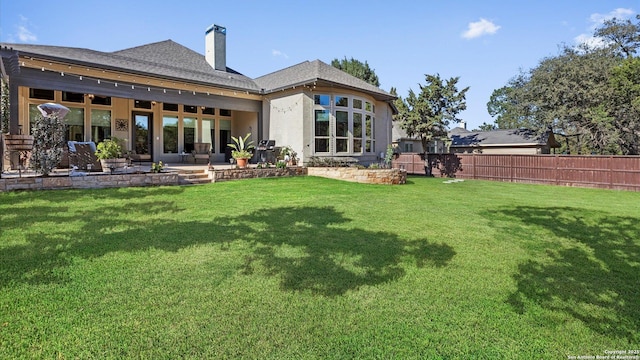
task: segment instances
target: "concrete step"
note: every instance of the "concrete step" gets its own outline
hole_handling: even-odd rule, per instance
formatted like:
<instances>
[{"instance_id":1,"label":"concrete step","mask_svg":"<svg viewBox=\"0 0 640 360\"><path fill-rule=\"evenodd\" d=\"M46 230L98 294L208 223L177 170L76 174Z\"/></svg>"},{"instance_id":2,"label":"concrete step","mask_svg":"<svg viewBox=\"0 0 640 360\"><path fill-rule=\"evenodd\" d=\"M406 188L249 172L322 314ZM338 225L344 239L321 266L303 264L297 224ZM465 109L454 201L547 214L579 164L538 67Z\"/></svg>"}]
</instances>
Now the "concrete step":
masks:
<instances>
[{"instance_id":1,"label":"concrete step","mask_svg":"<svg viewBox=\"0 0 640 360\"><path fill-rule=\"evenodd\" d=\"M181 170L178 174L179 179L179 183L183 185L196 184L202 184L209 183L212 181L208 178L208 174L202 170Z\"/></svg>"}]
</instances>

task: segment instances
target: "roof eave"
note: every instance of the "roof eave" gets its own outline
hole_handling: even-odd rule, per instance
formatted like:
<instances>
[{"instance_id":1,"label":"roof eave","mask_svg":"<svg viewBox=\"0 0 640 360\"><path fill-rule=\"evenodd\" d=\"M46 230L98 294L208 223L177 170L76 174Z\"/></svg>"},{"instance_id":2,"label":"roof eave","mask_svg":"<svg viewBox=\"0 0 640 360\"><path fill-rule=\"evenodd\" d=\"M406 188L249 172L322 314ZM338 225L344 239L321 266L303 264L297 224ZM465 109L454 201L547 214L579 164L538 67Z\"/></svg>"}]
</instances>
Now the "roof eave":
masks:
<instances>
[{"instance_id":1,"label":"roof eave","mask_svg":"<svg viewBox=\"0 0 640 360\"><path fill-rule=\"evenodd\" d=\"M162 76L155 73L140 71L119 67L72 59L55 56L39 54L40 53L32 53L24 51L19 51L19 55L34 58L40 58L57 62L70 64L83 67L98 67L102 69L142 76L147 76L165 80L187 82L195 85L206 86L213 86L229 90L248 92L252 94L260 95L263 93L259 90L240 87L235 87L227 85L218 84L176 77L166 76Z\"/></svg>"}]
</instances>

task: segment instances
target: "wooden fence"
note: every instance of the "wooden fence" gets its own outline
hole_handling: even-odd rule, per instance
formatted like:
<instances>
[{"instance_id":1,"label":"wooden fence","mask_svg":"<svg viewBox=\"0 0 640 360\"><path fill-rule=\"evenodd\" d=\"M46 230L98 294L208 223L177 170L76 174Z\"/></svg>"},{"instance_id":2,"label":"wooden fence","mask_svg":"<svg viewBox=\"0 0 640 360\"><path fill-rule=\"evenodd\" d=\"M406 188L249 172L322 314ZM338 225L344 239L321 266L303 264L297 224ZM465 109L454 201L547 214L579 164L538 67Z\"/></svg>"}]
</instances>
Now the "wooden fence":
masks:
<instances>
[{"instance_id":1,"label":"wooden fence","mask_svg":"<svg viewBox=\"0 0 640 360\"><path fill-rule=\"evenodd\" d=\"M478 154L429 154L426 162L421 154L405 153L399 155L392 163L394 168L405 169L408 174L421 174L439 177L453 177L465 179L476 179L528 183L546 184L640 191L640 156L592 156L570 155L500 155Z\"/></svg>"}]
</instances>

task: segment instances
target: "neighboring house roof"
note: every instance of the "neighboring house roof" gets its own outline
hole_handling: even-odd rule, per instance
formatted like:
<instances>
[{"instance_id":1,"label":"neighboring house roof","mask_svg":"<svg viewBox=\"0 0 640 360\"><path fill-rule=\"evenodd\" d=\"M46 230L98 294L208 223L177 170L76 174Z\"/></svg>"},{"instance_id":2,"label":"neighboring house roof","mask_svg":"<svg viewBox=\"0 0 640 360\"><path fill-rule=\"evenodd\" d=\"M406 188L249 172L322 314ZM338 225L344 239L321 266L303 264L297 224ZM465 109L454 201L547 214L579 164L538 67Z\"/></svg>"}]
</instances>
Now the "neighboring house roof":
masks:
<instances>
[{"instance_id":1,"label":"neighboring house roof","mask_svg":"<svg viewBox=\"0 0 640 360\"><path fill-rule=\"evenodd\" d=\"M539 134L532 130L526 129L514 129L486 131L467 131L463 129L449 132L452 141L450 147L486 147L509 146L543 146L548 145L555 148L557 144L551 132Z\"/></svg>"},{"instance_id":2,"label":"neighboring house roof","mask_svg":"<svg viewBox=\"0 0 640 360\"><path fill-rule=\"evenodd\" d=\"M337 85L368 93L378 100L385 101L390 101L395 99L396 97L379 88L319 60L306 61L296 65L262 76L255 79L256 82L266 93L278 91L296 86L308 85L317 82L322 83L326 82L330 85Z\"/></svg>"},{"instance_id":3,"label":"neighboring house roof","mask_svg":"<svg viewBox=\"0 0 640 360\"><path fill-rule=\"evenodd\" d=\"M85 66L99 66L109 69L142 75L157 76L173 79L258 93L260 89L252 79L228 68L226 72L213 69L206 61L205 56L187 48L171 40L159 42L113 52L103 52L81 48L25 44L1 44L18 51L22 55L47 58Z\"/></svg>"}]
</instances>

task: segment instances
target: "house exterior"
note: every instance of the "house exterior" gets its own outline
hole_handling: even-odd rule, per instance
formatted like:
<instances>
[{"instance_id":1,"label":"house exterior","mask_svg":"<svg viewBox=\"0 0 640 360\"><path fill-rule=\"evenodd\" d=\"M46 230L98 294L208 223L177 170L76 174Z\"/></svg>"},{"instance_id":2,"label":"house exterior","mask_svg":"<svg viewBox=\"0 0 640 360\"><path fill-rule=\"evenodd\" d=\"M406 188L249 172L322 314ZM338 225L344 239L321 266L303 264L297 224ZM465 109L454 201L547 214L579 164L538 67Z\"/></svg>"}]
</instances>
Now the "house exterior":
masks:
<instances>
[{"instance_id":1,"label":"house exterior","mask_svg":"<svg viewBox=\"0 0 640 360\"><path fill-rule=\"evenodd\" d=\"M210 143L213 162L228 162L231 137L251 133L253 142L265 139L276 140L276 146L292 146L303 164L311 157L348 157L365 164L375 161L391 142L392 101L396 98L384 91L318 60L305 62L255 79L247 77L226 65L226 28L213 24L205 33L205 55L168 40L113 52L103 52L87 49L55 46L20 44L0 44L1 65L10 87L10 134L28 133L39 104L50 102L62 104L72 110L65 118L68 124L67 140L97 142L113 137L126 140L126 148L136 154L145 155L152 161L177 162L184 160L184 154L193 151L196 143Z\"/></svg>"},{"instance_id":2,"label":"house exterior","mask_svg":"<svg viewBox=\"0 0 640 360\"><path fill-rule=\"evenodd\" d=\"M451 140L449 147L450 153L471 153L494 154L550 154L552 149L560 147L560 145L555 139L553 132L549 131L542 134L538 134L532 130L524 129L516 129L485 131L469 131L463 128L455 128L450 131L449 135Z\"/></svg>"}]
</instances>

